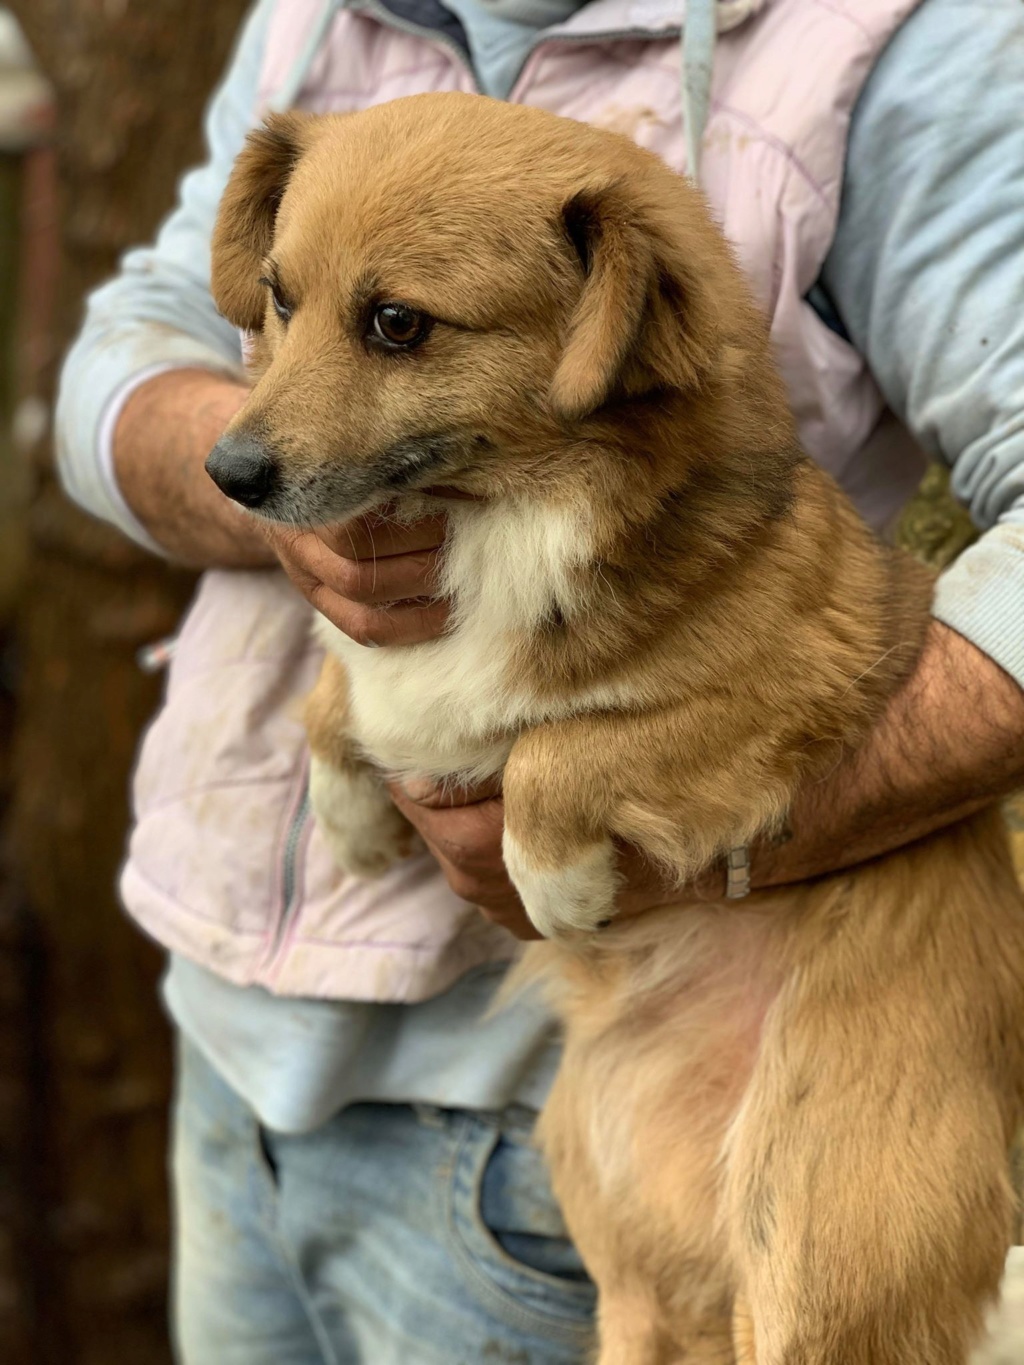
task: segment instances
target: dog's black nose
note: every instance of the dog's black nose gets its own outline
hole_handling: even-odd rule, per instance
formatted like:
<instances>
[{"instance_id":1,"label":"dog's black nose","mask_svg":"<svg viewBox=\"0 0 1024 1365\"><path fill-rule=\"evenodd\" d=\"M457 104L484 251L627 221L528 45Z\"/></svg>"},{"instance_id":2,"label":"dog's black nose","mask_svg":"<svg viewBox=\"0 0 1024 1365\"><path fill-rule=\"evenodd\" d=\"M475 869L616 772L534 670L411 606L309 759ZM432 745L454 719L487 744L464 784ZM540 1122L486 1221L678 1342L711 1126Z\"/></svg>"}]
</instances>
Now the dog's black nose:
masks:
<instances>
[{"instance_id":1,"label":"dog's black nose","mask_svg":"<svg viewBox=\"0 0 1024 1365\"><path fill-rule=\"evenodd\" d=\"M227 433L215 446L208 457L205 466L207 472L224 494L247 508L256 508L264 503L277 484L278 471L276 463L265 446L248 433Z\"/></svg>"}]
</instances>

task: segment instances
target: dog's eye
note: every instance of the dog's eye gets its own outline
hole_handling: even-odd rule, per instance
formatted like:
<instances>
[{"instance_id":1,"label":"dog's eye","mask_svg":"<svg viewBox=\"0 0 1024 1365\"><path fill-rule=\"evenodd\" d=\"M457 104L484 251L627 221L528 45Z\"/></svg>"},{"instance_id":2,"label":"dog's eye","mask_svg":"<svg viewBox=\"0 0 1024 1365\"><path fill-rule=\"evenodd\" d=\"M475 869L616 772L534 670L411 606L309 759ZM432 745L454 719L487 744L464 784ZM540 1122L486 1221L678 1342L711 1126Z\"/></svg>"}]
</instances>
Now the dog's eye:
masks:
<instances>
[{"instance_id":1,"label":"dog's eye","mask_svg":"<svg viewBox=\"0 0 1024 1365\"><path fill-rule=\"evenodd\" d=\"M423 313L402 303L387 303L377 308L372 318L372 331L375 338L390 347L409 349L423 340L430 328L431 319Z\"/></svg>"},{"instance_id":2,"label":"dog's eye","mask_svg":"<svg viewBox=\"0 0 1024 1365\"><path fill-rule=\"evenodd\" d=\"M286 323L291 319L292 309L285 301L278 286L273 280L264 277L260 279L259 283L265 286L270 291L272 303L276 314L282 322Z\"/></svg>"}]
</instances>

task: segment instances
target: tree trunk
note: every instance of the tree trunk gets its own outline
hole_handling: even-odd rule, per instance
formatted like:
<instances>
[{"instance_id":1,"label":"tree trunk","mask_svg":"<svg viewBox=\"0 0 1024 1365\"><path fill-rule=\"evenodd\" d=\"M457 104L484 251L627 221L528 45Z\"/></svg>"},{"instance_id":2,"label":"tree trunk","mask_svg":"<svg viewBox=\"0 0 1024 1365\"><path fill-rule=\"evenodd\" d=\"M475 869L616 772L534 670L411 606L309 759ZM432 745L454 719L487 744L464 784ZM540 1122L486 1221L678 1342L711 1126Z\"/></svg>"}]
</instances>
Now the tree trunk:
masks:
<instances>
[{"instance_id":1,"label":"tree trunk","mask_svg":"<svg viewBox=\"0 0 1024 1365\"><path fill-rule=\"evenodd\" d=\"M168 1224L164 1169L169 1076L168 1033L154 993L160 956L122 917L114 889L127 825L127 779L140 731L158 701L159 683L139 672L137 648L172 631L191 590L191 578L148 558L115 533L72 510L55 486L49 449L36 451L37 487L31 510L29 564L19 626L19 694L15 741L13 819L16 870L41 946L41 1031L34 1062L36 1090L47 1101L28 1185L41 1191L22 1262L36 1269L26 1300L38 1304L30 1359L34 1365L110 1365L121 1360L155 1365L168 1358L165 1306ZM79 323L83 294L112 271L123 248L147 239L171 204L181 170L199 157L201 107L224 62L248 0L12 0L11 6L57 96L56 142L60 248L58 301L41 389L50 398L58 359ZM17 1358L0 1346L6 1365Z\"/></svg>"}]
</instances>

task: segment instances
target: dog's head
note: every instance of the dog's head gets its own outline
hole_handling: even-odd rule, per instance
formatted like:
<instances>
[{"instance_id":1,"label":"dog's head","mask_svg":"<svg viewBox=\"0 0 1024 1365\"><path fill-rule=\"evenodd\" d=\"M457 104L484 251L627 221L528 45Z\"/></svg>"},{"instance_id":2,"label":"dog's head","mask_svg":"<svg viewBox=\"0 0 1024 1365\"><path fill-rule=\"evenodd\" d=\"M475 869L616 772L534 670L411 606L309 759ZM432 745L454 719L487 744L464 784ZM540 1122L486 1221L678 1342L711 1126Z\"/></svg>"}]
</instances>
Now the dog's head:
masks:
<instances>
[{"instance_id":1,"label":"dog's head","mask_svg":"<svg viewBox=\"0 0 1024 1365\"><path fill-rule=\"evenodd\" d=\"M698 390L720 361L730 303L746 319L750 309L697 192L629 140L537 111L468 95L417 96L346 116L276 115L249 137L224 194L213 243L212 292L224 316L252 335L254 389L207 463L222 490L268 517L310 525L336 522L405 491L442 486L485 497L549 486L564 476L598 423L640 401Z\"/></svg>"}]
</instances>

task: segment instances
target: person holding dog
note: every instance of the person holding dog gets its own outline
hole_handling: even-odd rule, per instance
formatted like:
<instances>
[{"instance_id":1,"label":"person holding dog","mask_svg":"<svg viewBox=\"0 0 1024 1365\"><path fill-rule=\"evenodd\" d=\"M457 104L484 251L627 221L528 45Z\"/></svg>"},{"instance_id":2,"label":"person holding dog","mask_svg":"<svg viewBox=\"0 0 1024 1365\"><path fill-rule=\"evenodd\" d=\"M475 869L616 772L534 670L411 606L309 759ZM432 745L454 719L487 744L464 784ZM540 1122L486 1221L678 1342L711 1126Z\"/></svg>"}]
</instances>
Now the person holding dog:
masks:
<instances>
[{"instance_id":1,"label":"person holding dog","mask_svg":"<svg viewBox=\"0 0 1024 1365\"><path fill-rule=\"evenodd\" d=\"M58 419L62 471L72 496L153 550L207 570L176 650L166 705L145 742L136 785L138 815L122 889L129 909L172 953L164 992L181 1041L175 1136L177 1350L185 1363L584 1360L594 1297L528 1139L558 1054L546 1012L526 1002L497 1017L487 1013L515 940L532 932L501 864L501 792L440 793L426 783L392 792L430 850L376 883L354 884L335 874L309 820L304 743L293 707L317 675L307 603L366 647L400 648L444 631L448 606L434 594L444 521L402 528L372 518L315 532L260 525L218 492L202 465L246 393L238 339L209 299L209 240L219 197L247 131L268 107L346 110L426 89L478 89L628 132L684 172L700 157L701 181L767 311L804 444L882 529L914 486L921 464L901 429L946 460L984 535L939 582L930 638L918 670L869 741L793 808L785 841L750 852L755 888L812 878L907 843L1012 790L1024 776L1024 655L1019 626L1024 589L1024 314L1020 268L1024 194L1019 62L1024 16L1015 0L988 0L983 26L967 0L876 0L852 10L807 0L691 0L680 48L678 8L651 1L641 12L612 0L408 0L342 5L313 0L260 0L209 115L210 161L190 177L155 246L126 256L119 277L97 293L64 373ZM623 915L665 903L667 889L624 849ZM693 891L704 900L725 896L725 869L715 869Z\"/></svg>"}]
</instances>

